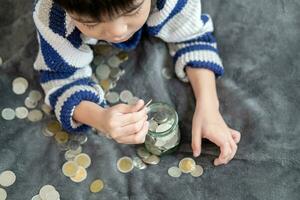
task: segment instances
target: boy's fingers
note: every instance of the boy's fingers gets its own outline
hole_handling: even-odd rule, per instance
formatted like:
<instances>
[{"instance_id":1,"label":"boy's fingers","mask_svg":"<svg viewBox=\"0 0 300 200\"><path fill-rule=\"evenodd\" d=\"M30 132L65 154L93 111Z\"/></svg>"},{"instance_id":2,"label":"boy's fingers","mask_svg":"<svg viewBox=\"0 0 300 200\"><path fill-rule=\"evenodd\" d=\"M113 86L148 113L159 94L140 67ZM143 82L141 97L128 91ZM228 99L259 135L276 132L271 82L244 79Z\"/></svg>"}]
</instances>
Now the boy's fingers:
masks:
<instances>
[{"instance_id":1,"label":"boy's fingers","mask_svg":"<svg viewBox=\"0 0 300 200\"><path fill-rule=\"evenodd\" d=\"M200 124L193 123L192 132L192 143L193 155L194 157L198 157L200 155L201 151L201 145L202 141Z\"/></svg>"},{"instance_id":2,"label":"boy's fingers","mask_svg":"<svg viewBox=\"0 0 300 200\"><path fill-rule=\"evenodd\" d=\"M228 141L225 141L224 144L221 145L220 148L221 153L220 153L219 157L214 160L214 165L218 166L218 165L222 164L226 164L227 163L229 158L230 158L231 152L231 147Z\"/></svg>"},{"instance_id":3,"label":"boy's fingers","mask_svg":"<svg viewBox=\"0 0 300 200\"><path fill-rule=\"evenodd\" d=\"M148 132L149 123L147 120L143 125L142 129L138 132L136 134L128 135L130 136L125 136L121 137L116 140L118 143L131 144L137 144L144 143L146 135Z\"/></svg>"},{"instance_id":4,"label":"boy's fingers","mask_svg":"<svg viewBox=\"0 0 300 200\"><path fill-rule=\"evenodd\" d=\"M119 137L135 134L141 130L145 121L147 120L147 114L146 116L142 118L142 119L135 123L132 123L128 125L121 127L121 131L122 135Z\"/></svg>"},{"instance_id":5,"label":"boy's fingers","mask_svg":"<svg viewBox=\"0 0 300 200\"><path fill-rule=\"evenodd\" d=\"M129 113L136 112L143 108L144 104L144 102L141 98L140 100L138 100L136 104L132 105L130 105L122 103L117 105L118 107L117 106L118 111L124 114Z\"/></svg>"},{"instance_id":6,"label":"boy's fingers","mask_svg":"<svg viewBox=\"0 0 300 200\"><path fill-rule=\"evenodd\" d=\"M240 132L237 131L233 129L230 129L231 134L233 139L236 144L239 143L240 139L241 139L241 135Z\"/></svg>"},{"instance_id":7,"label":"boy's fingers","mask_svg":"<svg viewBox=\"0 0 300 200\"><path fill-rule=\"evenodd\" d=\"M231 150L232 150L231 155L229 159L229 161L233 159L237 151L237 146L234 140L232 139L234 138L230 138L230 142Z\"/></svg>"},{"instance_id":8,"label":"boy's fingers","mask_svg":"<svg viewBox=\"0 0 300 200\"><path fill-rule=\"evenodd\" d=\"M126 126L140 121L145 117L149 117L147 116L147 112L146 108L141 109L140 111L129 113L119 116L120 126Z\"/></svg>"}]
</instances>

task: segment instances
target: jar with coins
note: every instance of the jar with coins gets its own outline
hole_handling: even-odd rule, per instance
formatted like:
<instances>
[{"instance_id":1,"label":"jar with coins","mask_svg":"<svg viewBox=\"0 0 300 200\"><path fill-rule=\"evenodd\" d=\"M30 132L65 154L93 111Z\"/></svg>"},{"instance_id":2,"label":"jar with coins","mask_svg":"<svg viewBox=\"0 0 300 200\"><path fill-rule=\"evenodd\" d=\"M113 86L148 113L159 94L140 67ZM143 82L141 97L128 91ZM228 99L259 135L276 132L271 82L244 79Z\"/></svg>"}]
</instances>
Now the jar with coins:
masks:
<instances>
[{"instance_id":1,"label":"jar with coins","mask_svg":"<svg viewBox=\"0 0 300 200\"><path fill-rule=\"evenodd\" d=\"M173 152L178 147L180 140L180 131L178 125L178 116L175 110L169 105L165 103L161 102L156 102L149 105L148 109L149 129L145 141L145 146L148 151L153 154L158 156L169 153Z\"/></svg>"}]
</instances>

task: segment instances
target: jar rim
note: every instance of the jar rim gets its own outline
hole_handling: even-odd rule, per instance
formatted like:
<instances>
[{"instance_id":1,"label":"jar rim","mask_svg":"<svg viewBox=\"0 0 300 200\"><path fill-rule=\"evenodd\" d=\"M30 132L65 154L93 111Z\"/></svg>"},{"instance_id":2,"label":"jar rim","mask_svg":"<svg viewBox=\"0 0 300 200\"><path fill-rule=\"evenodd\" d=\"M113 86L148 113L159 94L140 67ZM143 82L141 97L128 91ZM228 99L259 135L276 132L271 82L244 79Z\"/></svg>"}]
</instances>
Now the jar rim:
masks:
<instances>
[{"instance_id":1,"label":"jar rim","mask_svg":"<svg viewBox=\"0 0 300 200\"><path fill-rule=\"evenodd\" d=\"M174 113L175 117L174 123L172 125L168 130L161 132L154 132L150 130L148 130L148 132L151 136L156 137L162 137L169 134L170 133L172 132L169 130L174 130L176 127L178 123L178 115L175 109L170 105L164 102L161 102L160 101L152 103L148 106L151 111L151 107L159 105L164 105L168 107L168 109L169 109Z\"/></svg>"}]
</instances>

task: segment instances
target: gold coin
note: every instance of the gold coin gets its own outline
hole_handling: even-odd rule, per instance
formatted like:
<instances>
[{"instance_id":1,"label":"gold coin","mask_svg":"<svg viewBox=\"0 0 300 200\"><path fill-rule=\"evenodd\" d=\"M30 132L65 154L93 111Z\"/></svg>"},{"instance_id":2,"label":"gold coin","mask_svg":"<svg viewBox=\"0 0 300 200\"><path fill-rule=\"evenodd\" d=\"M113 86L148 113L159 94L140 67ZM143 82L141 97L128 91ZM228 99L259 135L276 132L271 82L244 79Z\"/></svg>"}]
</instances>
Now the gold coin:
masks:
<instances>
[{"instance_id":1,"label":"gold coin","mask_svg":"<svg viewBox=\"0 0 300 200\"><path fill-rule=\"evenodd\" d=\"M188 173L192 172L195 168L196 164L194 160L191 158L185 158L181 160L179 164L179 166L180 170L184 173Z\"/></svg>"},{"instance_id":2,"label":"gold coin","mask_svg":"<svg viewBox=\"0 0 300 200\"><path fill-rule=\"evenodd\" d=\"M100 84L102 87L104 91L108 91L110 87L111 83L109 79L104 79L106 80L102 80L101 79Z\"/></svg>"},{"instance_id":3,"label":"gold coin","mask_svg":"<svg viewBox=\"0 0 300 200\"><path fill-rule=\"evenodd\" d=\"M91 158L89 157L90 156L84 153L81 153L77 155L74 160L78 165L83 167L84 168L88 168L90 166L91 162Z\"/></svg>"},{"instance_id":4,"label":"gold coin","mask_svg":"<svg viewBox=\"0 0 300 200\"><path fill-rule=\"evenodd\" d=\"M48 131L54 134L62 130L60 123L57 121L52 121L48 123L46 128L47 128Z\"/></svg>"},{"instance_id":5,"label":"gold coin","mask_svg":"<svg viewBox=\"0 0 300 200\"><path fill-rule=\"evenodd\" d=\"M78 183L81 182L86 179L87 175L87 173L86 169L81 166L79 166L75 176L70 177L70 179L74 182Z\"/></svg>"},{"instance_id":6,"label":"gold coin","mask_svg":"<svg viewBox=\"0 0 300 200\"><path fill-rule=\"evenodd\" d=\"M116 55L120 60L124 61L128 60L128 53L126 52L121 52Z\"/></svg>"},{"instance_id":7,"label":"gold coin","mask_svg":"<svg viewBox=\"0 0 300 200\"><path fill-rule=\"evenodd\" d=\"M103 181L99 179L96 180L95 180L91 183L90 187L90 191L94 193L95 193L99 192L103 189L104 185Z\"/></svg>"},{"instance_id":8,"label":"gold coin","mask_svg":"<svg viewBox=\"0 0 300 200\"><path fill-rule=\"evenodd\" d=\"M65 163L64 164L62 168L62 171L65 176L70 177L75 176L78 169L78 164L76 162L72 161L68 161Z\"/></svg>"},{"instance_id":9,"label":"gold coin","mask_svg":"<svg viewBox=\"0 0 300 200\"><path fill-rule=\"evenodd\" d=\"M95 53L99 55L105 55L109 53L111 50L112 52L112 47L109 45L95 45L94 48Z\"/></svg>"},{"instance_id":10,"label":"gold coin","mask_svg":"<svg viewBox=\"0 0 300 200\"><path fill-rule=\"evenodd\" d=\"M65 143L68 141L69 137L68 133L67 133L63 131L58 131L55 135L55 137L56 141L60 144L64 144Z\"/></svg>"},{"instance_id":11,"label":"gold coin","mask_svg":"<svg viewBox=\"0 0 300 200\"><path fill-rule=\"evenodd\" d=\"M131 158L129 157L125 157L127 156L120 158L117 162L117 167L119 171L123 173L127 173L131 171L132 170L134 166L133 167L133 162Z\"/></svg>"}]
</instances>

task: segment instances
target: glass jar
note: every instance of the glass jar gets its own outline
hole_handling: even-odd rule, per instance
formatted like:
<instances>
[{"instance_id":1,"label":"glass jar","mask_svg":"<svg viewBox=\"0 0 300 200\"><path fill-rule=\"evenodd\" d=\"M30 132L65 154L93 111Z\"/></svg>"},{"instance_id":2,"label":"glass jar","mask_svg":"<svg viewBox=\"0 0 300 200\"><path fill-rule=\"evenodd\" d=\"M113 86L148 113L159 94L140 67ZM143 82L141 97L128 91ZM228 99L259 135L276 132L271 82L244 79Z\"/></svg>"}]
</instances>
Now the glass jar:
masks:
<instances>
[{"instance_id":1,"label":"glass jar","mask_svg":"<svg viewBox=\"0 0 300 200\"><path fill-rule=\"evenodd\" d=\"M178 147L180 140L180 131L178 125L178 116L176 112L172 107L165 103L161 102L156 102L148 105L148 109L149 129L145 141L145 146L147 150L151 153L159 156L165 154L173 152Z\"/></svg>"}]
</instances>

